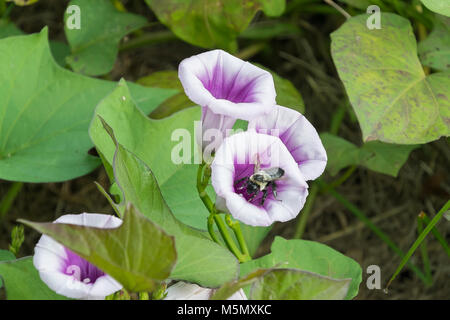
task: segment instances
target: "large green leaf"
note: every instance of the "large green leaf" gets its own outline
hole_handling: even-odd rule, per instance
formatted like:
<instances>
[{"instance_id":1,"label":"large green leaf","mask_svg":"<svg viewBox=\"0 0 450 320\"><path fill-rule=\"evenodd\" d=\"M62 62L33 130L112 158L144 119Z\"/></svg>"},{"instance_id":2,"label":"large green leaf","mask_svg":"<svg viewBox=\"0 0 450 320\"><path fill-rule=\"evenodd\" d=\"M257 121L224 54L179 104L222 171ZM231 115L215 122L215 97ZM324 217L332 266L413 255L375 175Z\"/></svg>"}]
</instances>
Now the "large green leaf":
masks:
<instances>
[{"instance_id":1,"label":"large green leaf","mask_svg":"<svg viewBox=\"0 0 450 320\"><path fill-rule=\"evenodd\" d=\"M118 228L106 229L59 223L36 223L22 220L21 222L51 237L93 264L118 281L130 292L152 292L158 284L169 276L177 258L174 239L137 211L131 204L124 211L123 222Z\"/></svg>"},{"instance_id":2,"label":"large green leaf","mask_svg":"<svg viewBox=\"0 0 450 320\"><path fill-rule=\"evenodd\" d=\"M113 67L118 51L118 46L119 42L125 35L146 25L147 21L144 17L137 15L124 12L119 12L114 6L110 0L71 0L68 6L75 5L80 8L80 29L73 28L69 28L67 22L65 25L65 31L71 50L71 55L66 58L67 63L72 67L74 71L88 75L100 75L108 73ZM64 22L72 15L66 12Z\"/></svg>"},{"instance_id":3,"label":"large green leaf","mask_svg":"<svg viewBox=\"0 0 450 320\"><path fill-rule=\"evenodd\" d=\"M92 146L88 133L88 127L96 104L115 87L115 82L92 79L67 71L56 64L51 55L47 39L47 28L40 33L26 36L10 37L0 40L0 61L9 61L0 65L0 158L0 179L30 182L43 182L68 180L88 173L100 164L99 159L88 155L88 151ZM173 94L173 90L147 88L130 83L132 94L140 108L148 113L168 97Z\"/></svg>"},{"instance_id":4,"label":"large green leaf","mask_svg":"<svg viewBox=\"0 0 450 320\"><path fill-rule=\"evenodd\" d=\"M224 300L228 298L237 291L250 285L251 287L248 298L251 300L343 300L347 295L351 279L334 279L309 272L296 269L259 269L238 280L227 283L217 290L211 300Z\"/></svg>"},{"instance_id":5,"label":"large green leaf","mask_svg":"<svg viewBox=\"0 0 450 320\"><path fill-rule=\"evenodd\" d=\"M160 21L166 25L180 38L190 43L201 47L208 48L218 47L234 52L237 48L236 38L250 23L257 11L263 10L266 15L271 16L278 16L282 14L285 8L285 0L202 0L146 0L146 2L155 13Z\"/></svg>"},{"instance_id":6,"label":"large green leaf","mask_svg":"<svg viewBox=\"0 0 450 320\"><path fill-rule=\"evenodd\" d=\"M438 70L450 70L450 18L440 16L436 16L434 28L427 38L419 43L418 49L422 63L427 66L431 67Z\"/></svg>"},{"instance_id":7,"label":"large green leaf","mask_svg":"<svg viewBox=\"0 0 450 320\"><path fill-rule=\"evenodd\" d=\"M440 14L443 15L450 17L450 2L447 0L421 0L422 3L430 10Z\"/></svg>"},{"instance_id":8,"label":"large green leaf","mask_svg":"<svg viewBox=\"0 0 450 320\"><path fill-rule=\"evenodd\" d=\"M408 20L392 13L383 13L382 28L371 30L366 27L367 15L357 16L347 20L340 28L331 35L332 41L332 55L340 77L343 82L360 124L365 141L374 140L379 140L390 143L407 144L425 143L450 134L450 94L448 90L450 83L450 72L436 73L426 76L417 56L417 46L411 26Z\"/></svg>"},{"instance_id":9,"label":"large green leaf","mask_svg":"<svg viewBox=\"0 0 450 320\"><path fill-rule=\"evenodd\" d=\"M128 115L126 105L135 107L129 100L129 94L126 85L123 81L113 93L104 100L97 110L116 134L117 141L120 143L113 159L109 158L115 147L109 134L104 130L102 121L98 117L93 120L90 132L98 150L109 163L113 163L115 181L123 193L121 198L132 203L145 215L160 226L167 232L175 237L178 256L178 262L170 278L194 282L207 287L216 287L236 277L238 268L238 262L230 252L224 248L211 241L206 233L192 228L182 223L173 215L162 196L155 178L149 168L148 162L140 160L134 153L139 150L140 155L147 155L138 146L141 140L133 140L133 135L127 137L131 132L121 129L128 126L139 129L141 139L148 142L148 148L152 145L152 138L160 143L160 148L156 151L161 163L165 161L171 162L170 157L166 160L161 150L169 148L164 142L163 138L158 138L158 134L165 131L160 127L154 128L149 132L145 129L148 124L151 129L151 123L159 121L142 118L143 122L139 122L140 117L132 118L134 122L126 123L117 119L117 115L126 119ZM175 192L186 195L189 188L187 182L194 181L186 179L173 187L180 188ZM114 113L105 112L106 110L113 111L116 104L123 107L119 113ZM121 146L132 147L133 154ZM113 109L100 110L102 105ZM165 121L161 123L169 127L169 123ZM193 211L189 211L194 215L201 213ZM183 123L178 121L175 125ZM184 207L179 207L181 212ZM189 210L188 204L185 210Z\"/></svg>"},{"instance_id":10,"label":"large green leaf","mask_svg":"<svg viewBox=\"0 0 450 320\"><path fill-rule=\"evenodd\" d=\"M371 170L396 177L400 169L407 160L411 151L419 147L418 145L404 145L390 144L377 141L372 141L365 143L360 147L358 147L352 143L340 137L327 133L320 134L320 136L328 155L327 169L332 175L336 175L341 169L351 165L359 165L364 166Z\"/></svg>"},{"instance_id":11,"label":"large green leaf","mask_svg":"<svg viewBox=\"0 0 450 320\"><path fill-rule=\"evenodd\" d=\"M134 154L152 169L165 200L176 217L186 224L199 228L206 229L206 220L208 213L198 195L196 188L197 165L193 164L193 154L188 164L175 164L172 160L172 150L179 142L171 140L174 130L185 130L188 146L192 152L196 147L194 137L194 122L200 120L200 111L199 107L186 109L171 116L160 120L148 119L140 110L136 108L134 102L130 97L127 87L123 81L110 96L106 98L97 106L96 114L101 116L114 130L118 142ZM115 146L108 134L104 130L101 121L96 117L91 123L90 134L92 140L107 162L112 165Z\"/></svg>"},{"instance_id":12,"label":"large green leaf","mask_svg":"<svg viewBox=\"0 0 450 320\"><path fill-rule=\"evenodd\" d=\"M341 279L339 280L300 270L292 269L276 269L258 279L256 283L251 286L250 297L253 300L343 300L347 295L351 279Z\"/></svg>"},{"instance_id":13,"label":"large green leaf","mask_svg":"<svg viewBox=\"0 0 450 320\"><path fill-rule=\"evenodd\" d=\"M39 274L33 264L32 257L24 258L10 261L0 262L0 276L3 280L6 291L7 299L12 300L66 300L66 298L57 294L52 290L48 288L46 284L40 279Z\"/></svg>"},{"instance_id":14,"label":"large green leaf","mask_svg":"<svg viewBox=\"0 0 450 320\"><path fill-rule=\"evenodd\" d=\"M335 279L352 279L348 290L347 299L353 298L358 292L359 285L362 279L362 271L360 265L352 259L344 255L325 245L315 242L297 239L298 240L286 240L280 237L276 237L271 248L271 253L258 259L241 264L241 276L245 276L254 270L261 268L291 268L314 273Z\"/></svg>"}]
</instances>

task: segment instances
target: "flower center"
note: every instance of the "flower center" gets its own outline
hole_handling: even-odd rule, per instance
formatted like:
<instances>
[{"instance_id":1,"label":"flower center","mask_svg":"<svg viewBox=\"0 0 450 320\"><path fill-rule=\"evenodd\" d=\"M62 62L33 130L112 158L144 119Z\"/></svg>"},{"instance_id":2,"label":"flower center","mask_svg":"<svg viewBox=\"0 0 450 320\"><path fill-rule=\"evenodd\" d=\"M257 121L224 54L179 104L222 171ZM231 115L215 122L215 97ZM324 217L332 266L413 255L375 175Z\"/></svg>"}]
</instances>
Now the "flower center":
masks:
<instances>
[{"instance_id":1,"label":"flower center","mask_svg":"<svg viewBox=\"0 0 450 320\"><path fill-rule=\"evenodd\" d=\"M254 169L255 165L245 164L247 165L240 165L235 165L234 188L235 193L242 195L247 201L259 207L263 207L267 204L269 199L271 200L274 199L273 194L273 189L271 184L269 184L261 191L258 184L251 182L249 178L254 173Z\"/></svg>"},{"instance_id":2,"label":"flower center","mask_svg":"<svg viewBox=\"0 0 450 320\"><path fill-rule=\"evenodd\" d=\"M97 279L105 275L105 273L92 264L87 261L65 247L67 258L63 267L63 272L67 275L71 275L77 280L83 282L87 284L91 284L95 283Z\"/></svg>"}]
</instances>

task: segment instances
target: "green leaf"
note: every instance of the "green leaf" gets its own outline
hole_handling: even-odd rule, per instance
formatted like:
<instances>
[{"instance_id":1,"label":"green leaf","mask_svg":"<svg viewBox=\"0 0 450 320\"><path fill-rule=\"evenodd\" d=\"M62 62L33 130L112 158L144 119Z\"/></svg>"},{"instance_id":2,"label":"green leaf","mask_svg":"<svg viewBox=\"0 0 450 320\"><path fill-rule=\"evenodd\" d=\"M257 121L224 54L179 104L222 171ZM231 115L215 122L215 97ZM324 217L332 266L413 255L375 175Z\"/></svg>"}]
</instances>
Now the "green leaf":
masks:
<instances>
[{"instance_id":1,"label":"green leaf","mask_svg":"<svg viewBox=\"0 0 450 320\"><path fill-rule=\"evenodd\" d=\"M239 34L247 28L257 11L262 10L268 16L279 16L284 12L285 6L285 0L247 0L243 1L233 0L192 0L188 1L182 0L146 0L146 2L155 13L160 21L171 29L173 33L183 40L192 44L205 48L209 48L218 47L232 52L236 51L237 47L236 39Z\"/></svg>"},{"instance_id":2,"label":"green leaf","mask_svg":"<svg viewBox=\"0 0 450 320\"><path fill-rule=\"evenodd\" d=\"M164 200L159 189L157 182L165 181L168 195L173 200L191 195L192 199L198 199L194 184L195 178L182 172L192 167L196 172L196 165L187 165L173 169L170 154L170 135L171 131L193 121L190 114L190 109L163 120L153 120L145 118L134 106L129 97L128 89L125 83L121 82L114 92L99 105L97 112L114 131L119 147L114 160L112 159L115 149L114 144L108 134L104 129L99 117L93 120L90 131L93 140L97 148L104 156L104 160L114 164L115 181L123 192L123 199L134 204L144 215L175 237L178 256L177 264L171 276L172 279L183 280L197 283L205 287L216 287L236 277L239 263L229 251L210 240L206 232L196 230L181 222L174 216ZM188 211L190 214L201 218L202 212L193 210L188 203L179 207L179 212ZM155 168L156 181L149 167L150 165ZM199 115L197 109L192 115L196 119ZM177 180L169 175L178 175ZM159 180L156 169L160 169ZM203 222L206 224L206 214ZM139 143L146 140L145 144Z\"/></svg>"},{"instance_id":3,"label":"green leaf","mask_svg":"<svg viewBox=\"0 0 450 320\"><path fill-rule=\"evenodd\" d=\"M359 147L348 141L340 137L327 133L320 134L320 136L328 155L327 169L332 175L336 175L341 169L351 165L359 165L364 166L371 170L396 177L400 169L407 160L411 151L419 147L418 145L401 145L384 143L377 141L371 141L366 143Z\"/></svg>"},{"instance_id":4,"label":"green leaf","mask_svg":"<svg viewBox=\"0 0 450 320\"><path fill-rule=\"evenodd\" d=\"M10 61L0 64L0 95L2 99L0 106L0 179L28 182L51 182L68 180L88 173L100 164L100 160L87 154L92 145L87 132L96 104L116 86L114 82L99 80L85 77L66 70L57 65L52 57L47 40L47 28L40 33L24 36L11 37L0 40L0 61ZM146 88L138 85L130 84L133 97L141 109L148 113L173 93L169 90Z\"/></svg>"},{"instance_id":5,"label":"green leaf","mask_svg":"<svg viewBox=\"0 0 450 320\"><path fill-rule=\"evenodd\" d=\"M70 48L66 43L57 41L50 41L49 43L52 54L55 60L61 67L65 67L66 65L66 57L70 55Z\"/></svg>"},{"instance_id":6,"label":"green leaf","mask_svg":"<svg viewBox=\"0 0 450 320\"><path fill-rule=\"evenodd\" d=\"M344 279L338 280L308 272L294 269L276 269L258 279L256 283L252 285L250 299L255 300L341 300L345 298L349 289L350 279Z\"/></svg>"},{"instance_id":7,"label":"green leaf","mask_svg":"<svg viewBox=\"0 0 450 320\"><path fill-rule=\"evenodd\" d=\"M17 27L16 28L15 24L9 21L4 19L0 19L0 39L12 36L22 35L25 33Z\"/></svg>"},{"instance_id":8,"label":"green leaf","mask_svg":"<svg viewBox=\"0 0 450 320\"><path fill-rule=\"evenodd\" d=\"M226 300L230 297L236 292L243 288L252 284L258 280L261 277L268 273L274 269L258 269L253 271L244 277L240 279L231 281L226 283L219 288L209 300Z\"/></svg>"},{"instance_id":9,"label":"green leaf","mask_svg":"<svg viewBox=\"0 0 450 320\"><path fill-rule=\"evenodd\" d=\"M437 13L450 17L450 3L446 0L421 0L422 3L430 10Z\"/></svg>"},{"instance_id":10,"label":"green leaf","mask_svg":"<svg viewBox=\"0 0 450 320\"><path fill-rule=\"evenodd\" d=\"M93 264L118 281L130 292L152 292L158 284L169 276L177 258L174 239L137 211L131 204L125 210L122 223L118 228L110 229L103 229L69 224L55 223L36 223L22 220L21 222L51 237Z\"/></svg>"},{"instance_id":11,"label":"green leaf","mask_svg":"<svg viewBox=\"0 0 450 320\"><path fill-rule=\"evenodd\" d=\"M122 82L115 90L98 105L95 113L100 116L113 128L118 142L140 159L152 169L165 200L175 216L183 222L194 227L204 229L206 225L206 220L208 213L198 195L196 188L197 167L194 163L193 155L188 158L187 164L176 164L172 159L172 151L180 142L172 140L172 133L177 130L185 133L187 148L193 152L197 149L194 138L194 122L200 120L200 111L198 107L184 110L164 119L158 120L149 119L137 109L129 94L127 86ZM112 164L115 146L111 139L105 131L99 119L95 116L90 128L90 136L99 151L107 162Z\"/></svg>"},{"instance_id":12,"label":"green leaf","mask_svg":"<svg viewBox=\"0 0 450 320\"><path fill-rule=\"evenodd\" d=\"M343 82L362 129L364 141L377 140L390 143L407 144L425 143L450 134L450 94L448 90L450 83L450 72L436 73L426 76L417 56L417 46L411 26L408 20L392 13L383 13L382 29L369 30L366 25L367 15L357 16L347 20L338 30L332 33L332 55L340 77Z\"/></svg>"},{"instance_id":13,"label":"green leaf","mask_svg":"<svg viewBox=\"0 0 450 320\"><path fill-rule=\"evenodd\" d=\"M323 276L313 273L296 269L279 269L273 268L271 269L259 269L238 280L227 283L217 290L211 300L224 300L228 298L237 291L247 286L251 286L249 300L341 300L345 298L348 292L351 279L344 279L338 280Z\"/></svg>"},{"instance_id":14,"label":"green leaf","mask_svg":"<svg viewBox=\"0 0 450 320\"><path fill-rule=\"evenodd\" d=\"M177 112L195 105L185 94L177 73L176 71L159 71L151 74L138 80L137 83L147 87L169 89L173 89L175 94L167 99L158 106L149 116L153 119L161 119L169 116Z\"/></svg>"},{"instance_id":15,"label":"green leaf","mask_svg":"<svg viewBox=\"0 0 450 320\"><path fill-rule=\"evenodd\" d=\"M73 14L64 13L65 31L71 50L71 54L66 60L73 70L80 73L88 75L100 75L105 74L112 70L118 51L118 46L121 39L126 35L146 25L147 22L145 18L138 15L118 11L111 2L110 0L72 0L68 6L75 5L80 8L80 29L73 28L69 28L66 22Z\"/></svg>"},{"instance_id":16,"label":"green leaf","mask_svg":"<svg viewBox=\"0 0 450 320\"><path fill-rule=\"evenodd\" d=\"M38 272L33 265L32 256L20 259L10 261L0 262L0 279L3 279L4 285L8 300L66 300L68 299L57 294L52 290L48 288L46 284L41 280Z\"/></svg>"},{"instance_id":17,"label":"green leaf","mask_svg":"<svg viewBox=\"0 0 450 320\"><path fill-rule=\"evenodd\" d=\"M440 16L437 16L435 20L435 25L433 30L426 39L419 43L418 50L422 63L425 65L438 70L450 70L450 18Z\"/></svg>"},{"instance_id":18,"label":"green leaf","mask_svg":"<svg viewBox=\"0 0 450 320\"><path fill-rule=\"evenodd\" d=\"M16 258L13 253L7 250L1 250L0 248L0 262L4 261L15 260Z\"/></svg>"},{"instance_id":19,"label":"green leaf","mask_svg":"<svg viewBox=\"0 0 450 320\"><path fill-rule=\"evenodd\" d=\"M359 285L362 279L362 271L360 265L352 259L344 255L325 245L315 242L297 239L295 240L286 240L280 237L276 237L272 245L271 253L258 259L241 264L241 276L245 276L252 271L261 268L271 268L275 267L284 268L292 268L315 273L335 279L352 279L346 299L352 299L358 292Z\"/></svg>"}]
</instances>

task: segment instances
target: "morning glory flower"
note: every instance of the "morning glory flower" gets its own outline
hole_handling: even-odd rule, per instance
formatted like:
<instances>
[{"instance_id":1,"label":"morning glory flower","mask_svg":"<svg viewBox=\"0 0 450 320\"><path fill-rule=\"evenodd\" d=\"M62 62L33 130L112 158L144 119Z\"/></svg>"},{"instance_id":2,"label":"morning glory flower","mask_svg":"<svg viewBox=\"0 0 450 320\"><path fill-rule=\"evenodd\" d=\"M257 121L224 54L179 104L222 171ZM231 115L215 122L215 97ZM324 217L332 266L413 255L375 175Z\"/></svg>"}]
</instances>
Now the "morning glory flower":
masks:
<instances>
[{"instance_id":1,"label":"morning glory flower","mask_svg":"<svg viewBox=\"0 0 450 320\"><path fill-rule=\"evenodd\" d=\"M251 129L247 131L235 134L225 139L219 148L211 165L212 178L212 184L217 195L216 205L219 210L226 210L236 219L253 226L268 226L277 221L287 221L296 217L304 204L308 193L308 186L296 162L284 144L278 137L259 133ZM253 174L258 171L258 165L260 169L274 177L273 182L256 184L250 181Z\"/></svg>"},{"instance_id":2,"label":"morning glory flower","mask_svg":"<svg viewBox=\"0 0 450 320\"><path fill-rule=\"evenodd\" d=\"M50 236L43 235L40 239L35 248L35 254L33 258L33 262L42 280L51 289L59 294L70 298L79 299L103 299L107 296L123 288L117 281L87 261L54 240ZM118 228L123 221L113 216L101 214L94 214L85 213L77 215L64 215L53 222L78 225L101 228Z\"/></svg>"},{"instance_id":3,"label":"morning glory flower","mask_svg":"<svg viewBox=\"0 0 450 320\"><path fill-rule=\"evenodd\" d=\"M163 300L208 300L211 298L215 291L214 289L204 288L197 285L180 281L171 286L167 290L167 295ZM227 300L248 300L243 290L241 289L228 298Z\"/></svg>"},{"instance_id":4,"label":"morning glory flower","mask_svg":"<svg viewBox=\"0 0 450 320\"><path fill-rule=\"evenodd\" d=\"M248 125L248 129L254 129L258 132L278 136L283 142L291 153L297 163L299 168L306 180L314 180L322 174L326 166L327 160L327 155L320 138L317 132L310 122L300 113L291 109L276 105L269 115L251 120Z\"/></svg>"},{"instance_id":5,"label":"morning glory flower","mask_svg":"<svg viewBox=\"0 0 450 320\"><path fill-rule=\"evenodd\" d=\"M197 137L198 141L202 143L202 151L206 144L203 140L205 132L209 129L218 129L224 138L227 129L231 129L237 119L248 120L268 113L272 107L276 104L275 99L276 94L272 75L268 72L247 62L233 56L222 50L212 50L187 58L180 63L178 74L187 96L195 103L202 107L202 137Z\"/></svg>"}]
</instances>

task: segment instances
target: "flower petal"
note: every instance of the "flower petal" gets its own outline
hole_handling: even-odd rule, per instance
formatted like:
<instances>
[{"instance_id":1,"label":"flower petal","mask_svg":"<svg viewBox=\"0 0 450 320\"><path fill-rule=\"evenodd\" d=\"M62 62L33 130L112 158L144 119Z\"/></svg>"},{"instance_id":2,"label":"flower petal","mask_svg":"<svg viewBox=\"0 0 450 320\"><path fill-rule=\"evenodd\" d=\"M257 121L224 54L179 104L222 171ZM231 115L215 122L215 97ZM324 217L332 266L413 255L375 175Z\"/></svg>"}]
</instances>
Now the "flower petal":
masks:
<instances>
[{"instance_id":1,"label":"flower petal","mask_svg":"<svg viewBox=\"0 0 450 320\"><path fill-rule=\"evenodd\" d=\"M211 166L212 172L212 184L217 194L218 206L225 206L234 218L252 226L267 226L276 221L286 221L294 218L302 208L308 194L308 187L302 174L297 164L288 150L278 137L257 133L253 129L246 132L239 133L225 139L218 151ZM250 199L236 190L237 182L253 174L256 158L260 161L261 169L276 168L281 168L284 172L283 176L275 181L277 188L277 196L269 194L263 202L260 197L256 198L258 205Z\"/></svg>"},{"instance_id":2,"label":"flower petal","mask_svg":"<svg viewBox=\"0 0 450 320\"><path fill-rule=\"evenodd\" d=\"M62 245L54 240L50 236L43 235L40 239L35 248L35 253L33 259L34 265L38 271L43 282L47 284L49 288L53 290L57 293L75 299L103 299L107 296L123 288L118 282L111 277L105 274L96 279L94 283L90 283L87 279L81 279L79 274L68 272L67 265L69 261L69 255L75 255L77 259L74 261L80 261L83 265L74 265L69 267L78 267L78 271L90 263L72 253L68 254L69 251ZM84 213L77 215L64 215L57 219L54 223L63 223L101 228L116 228L120 226L123 221L113 216L101 214L92 214ZM89 266L97 275L95 266Z\"/></svg>"},{"instance_id":3,"label":"flower petal","mask_svg":"<svg viewBox=\"0 0 450 320\"><path fill-rule=\"evenodd\" d=\"M272 76L270 73L249 63L235 57L222 50L211 50L185 59L180 63L178 72L180 80L188 97L194 102L201 106L207 106L215 113L245 120L249 120L256 116L269 112L271 107L275 104L275 98L276 94Z\"/></svg>"},{"instance_id":4,"label":"flower petal","mask_svg":"<svg viewBox=\"0 0 450 320\"><path fill-rule=\"evenodd\" d=\"M306 180L314 180L322 174L326 166L327 160L327 155L320 138L317 132L310 122L301 114L294 110L277 105L268 116L259 117L249 122L248 128L254 129L258 132L279 136L293 156Z\"/></svg>"}]
</instances>

